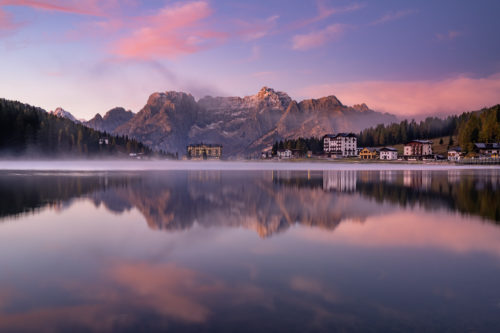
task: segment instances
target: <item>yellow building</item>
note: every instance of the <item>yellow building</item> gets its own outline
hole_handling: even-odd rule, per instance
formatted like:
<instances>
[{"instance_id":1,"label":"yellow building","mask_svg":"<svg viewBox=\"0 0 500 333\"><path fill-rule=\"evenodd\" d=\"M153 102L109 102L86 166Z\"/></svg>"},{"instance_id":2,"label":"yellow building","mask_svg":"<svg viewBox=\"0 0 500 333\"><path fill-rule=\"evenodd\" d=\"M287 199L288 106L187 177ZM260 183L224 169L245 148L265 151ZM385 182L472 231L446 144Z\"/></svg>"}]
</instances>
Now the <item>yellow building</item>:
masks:
<instances>
[{"instance_id":1,"label":"yellow building","mask_svg":"<svg viewBox=\"0 0 500 333\"><path fill-rule=\"evenodd\" d=\"M187 145L187 155L188 159L220 159L222 155L222 145L216 144L198 144L194 145Z\"/></svg>"},{"instance_id":2,"label":"yellow building","mask_svg":"<svg viewBox=\"0 0 500 333\"><path fill-rule=\"evenodd\" d=\"M364 148L360 151L359 156L362 159L369 159L369 160L378 158L377 157L378 151L376 148L370 148L366 147L368 148Z\"/></svg>"}]
</instances>

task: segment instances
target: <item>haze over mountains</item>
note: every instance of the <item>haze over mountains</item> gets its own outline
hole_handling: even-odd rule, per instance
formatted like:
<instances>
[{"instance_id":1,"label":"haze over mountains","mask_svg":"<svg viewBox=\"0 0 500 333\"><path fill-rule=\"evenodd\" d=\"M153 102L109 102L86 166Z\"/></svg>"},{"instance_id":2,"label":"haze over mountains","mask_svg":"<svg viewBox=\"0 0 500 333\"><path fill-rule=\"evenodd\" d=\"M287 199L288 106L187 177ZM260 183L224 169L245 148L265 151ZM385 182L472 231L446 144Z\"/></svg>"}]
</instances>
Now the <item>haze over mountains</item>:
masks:
<instances>
[{"instance_id":1,"label":"haze over mountains","mask_svg":"<svg viewBox=\"0 0 500 333\"><path fill-rule=\"evenodd\" d=\"M321 136L327 133L338 132L357 132L367 127L382 123L387 124L397 120L394 115L374 111L364 104L351 106L343 105L334 95L317 99L310 99L299 102L293 100L285 93L264 86L257 94L244 97L215 97L207 96L196 101L191 94L173 91L152 93L145 106L136 114L121 108L114 108L103 116L98 114L92 119L82 124L93 128L115 134L132 137L155 149L184 154L187 145L200 142L222 144L224 156L241 157L254 155L269 147L277 140L301 137Z\"/></svg>"}]
</instances>

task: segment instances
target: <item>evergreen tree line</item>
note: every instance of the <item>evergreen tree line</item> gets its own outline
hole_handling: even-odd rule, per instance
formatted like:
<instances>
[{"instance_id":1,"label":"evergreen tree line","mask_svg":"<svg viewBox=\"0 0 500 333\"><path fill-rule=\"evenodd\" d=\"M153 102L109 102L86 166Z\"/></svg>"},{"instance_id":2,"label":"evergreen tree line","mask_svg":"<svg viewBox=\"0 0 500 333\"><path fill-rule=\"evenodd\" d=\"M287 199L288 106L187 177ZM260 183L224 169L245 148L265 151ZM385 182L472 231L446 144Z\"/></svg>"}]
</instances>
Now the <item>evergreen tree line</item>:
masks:
<instances>
[{"instance_id":1,"label":"evergreen tree line","mask_svg":"<svg viewBox=\"0 0 500 333\"><path fill-rule=\"evenodd\" d=\"M449 136L446 142L447 146L459 145L463 151L468 152L473 151L473 144L479 142L491 143L494 142L500 142L500 104L493 107L471 112L465 112L460 115L455 115L449 116L443 119L435 117L429 117L419 122L405 120L400 122L387 125L382 124L362 130L357 136L358 142L358 147L373 147L400 144L404 144L411 140L420 139L430 139ZM275 142L272 149L274 155L278 149L295 149L304 152L311 151L316 154L323 152L323 145L322 138L316 138L312 137L307 139L303 138L283 140ZM458 136L458 142L453 141L453 136Z\"/></svg>"},{"instance_id":2,"label":"evergreen tree line","mask_svg":"<svg viewBox=\"0 0 500 333\"><path fill-rule=\"evenodd\" d=\"M75 123L68 119L58 117L46 112L42 109L15 101L0 99L0 152L15 156L23 155L38 156L49 156L66 155L71 156L116 155L134 153L142 153L149 156L154 155L165 156L165 153L155 153L148 147L134 139L123 136L115 136L89 128L80 124ZM104 138L108 138L108 144L102 144L98 141Z\"/></svg>"},{"instance_id":3,"label":"evergreen tree line","mask_svg":"<svg viewBox=\"0 0 500 333\"><path fill-rule=\"evenodd\" d=\"M358 146L380 146L398 144L403 144L409 141L417 139L429 139L448 136L450 137L447 143L450 146L457 144L465 151L472 151L474 143L479 142L491 143L500 141L500 105L478 111L461 113L461 115L453 115L443 119L435 117L429 117L424 120L417 123L414 119L410 121L406 120L400 122L387 125L380 125L366 129L360 132L358 136ZM458 143L453 141L452 136L458 135Z\"/></svg>"},{"instance_id":4,"label":"evergreen tree line","mask_svg":"<svg viewBox=\"0 0 500 333\"><path fill-rule=\"evenodd\" d=\"M455 133L461 120L459 116L454 115L443 119L435 117L429 117L420 122L404 120L399 123L394 123L387 125L380 124L375 127L368 128L363 130L357 135L358 139L358 146L365 147L372 147L407 143L409 141L417 139L427 139L446 136L453 136ZM452 140L450 144L455 144Z\"/></svg>"},{"instance_id":5,"label":"evergreen tree line","mask_svg":"<svg viewBox=\"0 0 500 333\"><path fill-rule=\"evenodd\" d=\"M469 152L473 150L473 144L479 142L489 143L500 142L500 104L493 107L476 112L468 113L467 121L460 122L457 131L459 144L463 150Z\"/></svg>"},{"instance_id":6,"label":"evergreen tree line","mask_svg":"<svg viewBox=\"0 0 500 333\"><path fill-rule=\"evenodd\" d=\"M278 150L287 149L299 151L305 154L310 151L314 154L319 154L323 153L323 142L322 138L309 137L311 138L286 139L288 140L277 141L273 144L272 151L275 156Z\"/></svg>"}]
</instances>

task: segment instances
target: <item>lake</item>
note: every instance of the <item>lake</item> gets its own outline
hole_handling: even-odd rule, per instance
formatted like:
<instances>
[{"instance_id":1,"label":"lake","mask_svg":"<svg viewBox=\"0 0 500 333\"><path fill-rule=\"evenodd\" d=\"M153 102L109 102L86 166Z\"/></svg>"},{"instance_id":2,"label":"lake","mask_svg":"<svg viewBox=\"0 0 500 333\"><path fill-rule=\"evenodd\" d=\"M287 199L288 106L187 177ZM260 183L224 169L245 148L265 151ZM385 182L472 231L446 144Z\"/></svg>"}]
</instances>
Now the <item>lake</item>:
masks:
<instances>
[{"instance_id":1,"label":"lake","mask_svg":"<svg viewBox=\"0 0 500 333\"><path fill-rule=\"evenodd\" d=\"M476 169L360 170L320 170L317 166L311 170L135 170L96 171L0 170L0 331L75 332L97 331L106 332L172 331L179 332L331 332L335 331L384 332L500 332L500 168Z\"/></svg>"}]
</instances>

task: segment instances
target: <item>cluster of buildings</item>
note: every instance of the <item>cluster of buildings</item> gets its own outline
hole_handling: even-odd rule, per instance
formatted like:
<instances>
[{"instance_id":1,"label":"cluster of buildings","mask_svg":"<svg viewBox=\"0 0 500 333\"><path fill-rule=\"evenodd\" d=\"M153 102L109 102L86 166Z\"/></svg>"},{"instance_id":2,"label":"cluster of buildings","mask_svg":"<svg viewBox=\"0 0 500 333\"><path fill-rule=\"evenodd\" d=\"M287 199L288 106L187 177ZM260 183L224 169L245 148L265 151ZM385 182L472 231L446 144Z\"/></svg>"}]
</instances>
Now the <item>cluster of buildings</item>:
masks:
<instances>
[{"instance_id":1,"label":"cluster of buildings","mask_svg":"<svg viewBox=\"0 0 500 333\"><path fill-rule=\"evenodd\" d=\"M405 144L403 150L403 156L399 156L397 149L392 147L375 148L371 147L358 148L356 135L352 133L339 133L337 134L328 134L323 137L323 156L331 158L351 158L356 157L365 160L396 160L401 159L410 160L423 160L440 158L433 153L432 146L433 142L428 140L412 140ZM221 159L222 155L222 145L218 144L201 144L187 145L187 158L197 160L206 160ZM261 155L261 159L269 159L273 158L284 159L312 157L312 152L293 149L279 149L274 155L272 150L263 151ZM474 143L474 152L477 157L500 158L500 143ZM447 157L449 161L459 161L465 156L459 147L449 148ZM108 139L100 139L100 144L108 144Z\"/></svg>"},{"instance_id":2,"label":"cluster of buildings","mask_svg":"<svg viewBox=\"0 0 500 333\"><path fill-rule=\"evenodd\" d=\"M398 150L392 147L374 148L370 147L358 148L356 135L352 133L340 133L336 134L328 134L323 137L323 156L333 158L348 158L356 157L365 160L373 160L377 159L384 160L393 160L404 159L410 160L435 159L432 150L432 141L426 140L412 140L405 145L402 158L398 154ZM304 157L303 151L300 154L290 149L279 149L274 156L271 150L262 152L261 157L265 159L270 158L287 159L297 157ZM307 156L311 157L312 153L308 151Z\"/></svg>"},{"instance_id":3,"label":"cluster of buildings","mask_svg":"<svg viewBox=\"0 0 500 333\"><path fill-rule=\"evenodd\" d=\"M500 158L500 143L475 143L473 147L473 157L484 158L492 158L496 159ZM462 160L465 156L460 147L453 147L448 150L448 161L458 161Z\"/></svg>"}]
</instances>

